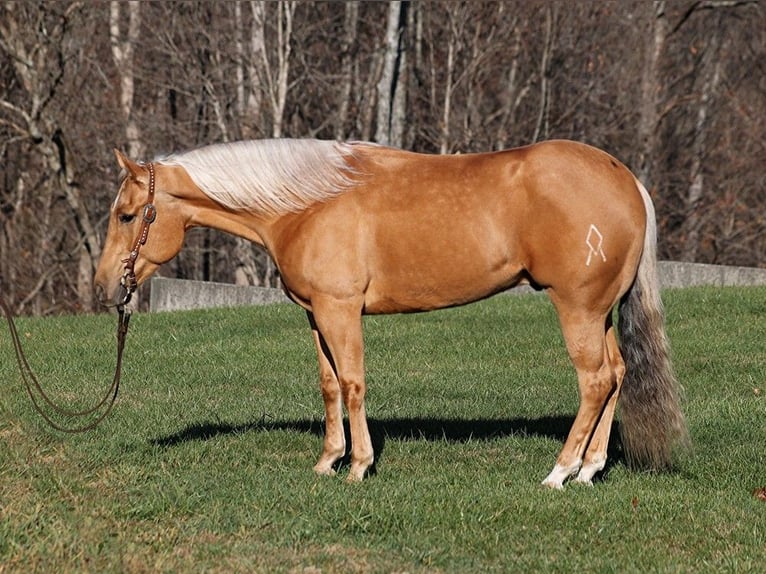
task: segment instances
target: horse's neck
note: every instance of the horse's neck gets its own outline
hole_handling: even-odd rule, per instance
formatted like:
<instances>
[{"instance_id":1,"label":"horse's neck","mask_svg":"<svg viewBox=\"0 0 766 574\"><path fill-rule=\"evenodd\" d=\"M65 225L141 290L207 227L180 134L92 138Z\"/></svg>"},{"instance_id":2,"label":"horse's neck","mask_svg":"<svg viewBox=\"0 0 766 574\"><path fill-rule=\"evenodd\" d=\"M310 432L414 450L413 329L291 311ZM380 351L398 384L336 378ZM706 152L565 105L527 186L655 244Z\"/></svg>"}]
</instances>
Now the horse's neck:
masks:
<instances>
[{"instance_id":1,"label":"horse's neck","mask_svg":"<svg viewBox=\"0 0 766 574\"><path fill-rule=\"evenodd\" d=\"M248 212L234 212L214 204L205 206L196 206L193 212L189 227L208 227L240 237L263 246L267 243L270 234L271 226L268 221Z\"/></svg>"},{"instance_id":2,"label":"horse's neck","mask_svg":"<svg viewBox=\"0 0 766 574\"><path fill-rule=\"evenodd\" d=\"M183 168L176 166L163 166L163 175L162 188L178 203L185 230L197 227L205 227L218 230L238 236L261 245L265 244L264 235L269 226L267 219L247 211L233 211L222 206L209 197L199 189Z\"/></svg>"}]
</instances>

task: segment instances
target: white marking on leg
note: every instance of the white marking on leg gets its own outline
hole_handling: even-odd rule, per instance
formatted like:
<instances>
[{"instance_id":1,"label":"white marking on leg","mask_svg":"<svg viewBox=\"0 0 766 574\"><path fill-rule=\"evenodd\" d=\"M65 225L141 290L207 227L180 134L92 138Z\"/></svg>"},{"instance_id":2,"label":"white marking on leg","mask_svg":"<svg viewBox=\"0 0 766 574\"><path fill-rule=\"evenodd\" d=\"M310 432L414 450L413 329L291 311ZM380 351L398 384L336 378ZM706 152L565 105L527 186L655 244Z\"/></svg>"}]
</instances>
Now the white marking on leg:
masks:
<instances>
[{"instance_id":1,"label":"white marking on leg","mask_svg":"<svg viewBox=\"0 0 766 574\"><path fill-rule=\"evenodd\" d=\"M603 243L604 237L595 225L596 224L591 224L588 231L585 241L589 249L589 252L586 261L586 266L590 266L593 255L597 255L601 257L602 261L606 262L606 257L603 250Z\"/></svg>"},{"instance_id":2,"label":"white marking on leg","mask_svg":"<svg viewBox=\"0 0 766 574\"><path fill-rule=\"evenodd\" d=\"M574 464L568 467L564 467L558 464L556 464L551 472L542 483L542 485L555 489L563 489L563 484L566 479L578 471L581 464L581 459Z\"/></svg>"},{"instance_id":3,"label":"white marking on leg","mask_svg":"<svg viewBox=\"0 0 766 574\"><path fill-rule=\"evenodd\" d=\"M582 466L577 476L574 480L579 483L582 483L592 485L592 478L605 467L606 460L605 458L601 460L594 460Z\"/></svg>"},{"instance_id":4,"label":"white marking on leg","mask_svg":"<svg viewBox=\"0 0 766 574\"><path fill-rule=\"evenodd\" d=\"M334 461L326 460L323 458L313 467L313 471L320 476L335 476L336 472L333 467Z\"/></svg>"}]
</instances>

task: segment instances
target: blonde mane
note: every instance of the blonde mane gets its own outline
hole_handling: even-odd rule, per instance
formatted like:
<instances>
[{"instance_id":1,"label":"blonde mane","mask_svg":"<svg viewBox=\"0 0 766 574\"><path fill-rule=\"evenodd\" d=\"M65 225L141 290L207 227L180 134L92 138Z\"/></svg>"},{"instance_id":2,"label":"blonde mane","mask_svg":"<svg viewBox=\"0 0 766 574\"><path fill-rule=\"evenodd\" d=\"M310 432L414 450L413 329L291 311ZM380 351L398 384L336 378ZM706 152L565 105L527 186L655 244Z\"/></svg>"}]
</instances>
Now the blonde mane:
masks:
<instances>
[{"instance_id":1,"label":"blonde mane","mask_svg":"<svg viewBox=\"0 0 766 574\"><path fill-rule=\"evenodd\" d=\"M213 200L228 208L277 215L300 211L315 203L330 199L353 188L353 171L346 159L353 154L352 144L306 139L272 139L245 141L212 145L158 159L157 164L182 166L197 186Z\"/></svg>"}]
</instances>

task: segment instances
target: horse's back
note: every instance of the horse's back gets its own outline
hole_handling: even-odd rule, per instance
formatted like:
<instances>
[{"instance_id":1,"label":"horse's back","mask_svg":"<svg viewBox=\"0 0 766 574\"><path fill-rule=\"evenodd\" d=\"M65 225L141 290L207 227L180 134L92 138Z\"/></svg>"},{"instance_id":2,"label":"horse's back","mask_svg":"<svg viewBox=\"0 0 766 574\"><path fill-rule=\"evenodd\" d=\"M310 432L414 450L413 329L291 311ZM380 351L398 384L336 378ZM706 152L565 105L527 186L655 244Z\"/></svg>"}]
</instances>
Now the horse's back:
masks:
<instances>
[{"instance_id":1,"label":"horse's back","mask_svg":"<svg viewBox=\"0 0 766 574\"><path fill-rule=\"evenodd\" d=\"M338 296L363 290L365 311L372 313L425 310L470 302L525 281L545 287L589 281L590 274L616 274L623 256L636 252L627 225L636 218L627 207L641 204L631 173L620 163L594 148L571 142L555 141L499 152L445 156L425 155L376 146L358 145L352 161L358 184L354 190L303 215L289 239L297 274L285 269L283 275L306 276L305 299L311 299L310 289L337 290ZM590 253L589 240L598 254L598 261ZM642 233L643 220L633 230Z\"/></svg>"},{"instance_id":2,"label":"horse's back","mask_svg":"<svg viewBox=\"0 0 766 574\"><path fill-rule=\"evenodd\" d=\"M368 233L364 238L366 264L370 274L366 308L368 312L381 312L429 309L461 304L485 297L525 280L523 257L517 235L512 231L521 225L524 214L524 193L513 184L515 167L519 162L507 152L442 156L410 153L386 149L373 158L372 175L358 194L360 220Z\"/></svg>"}]
</instances>

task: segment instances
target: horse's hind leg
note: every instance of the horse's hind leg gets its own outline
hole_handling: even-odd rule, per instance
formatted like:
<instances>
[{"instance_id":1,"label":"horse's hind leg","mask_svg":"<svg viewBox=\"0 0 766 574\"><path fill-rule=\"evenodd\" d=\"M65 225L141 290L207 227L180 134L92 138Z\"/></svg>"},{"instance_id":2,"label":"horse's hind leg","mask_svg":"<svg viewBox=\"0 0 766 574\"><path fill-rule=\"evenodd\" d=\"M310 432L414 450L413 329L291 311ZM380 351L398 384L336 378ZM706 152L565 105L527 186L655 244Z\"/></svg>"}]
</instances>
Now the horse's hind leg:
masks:
<instances>
[{"instance_id":1,"label":"horse's hind leg","mask_svg":"<svg viewBox=\"0 0 766 574\"><path fill-rule=\"evenodd\" d=\"M571 312L552 296L559 312L559 316L568 351L577 372L580 398L580 407L565 444L552 471L542 484L554 488L563 488L563 482L581 468L583 457L607 401L614 388L614 378L608 359L605 336L605 317L589 313Z\"/></svg>"},{"instance_id":2,"label":"horse's hind leg","mask_svg":"<svg viewBox=\"0 0 766 574\"><path fill-rule=\"evenodd\" d=\"M625 372L625 365L620 352L613 327L610 320L606 335L607 358L611 366L615 382L615 388L608 400L586 452L582 467L575 480L578 482L590 484L594 475L604 469L607 458L607 450L615 412L620 390Z\"/></svg>"},{"instance_id":3,"label":"horse's hind leg","mask_svg":"<svg viewBox=\"0 0 766 574\"><path fill-rule=\"evenodd\" d=\"M325 433L322 453L318 462L314 467L314 471L320 475L333 475L335 471L333 465L345 455L345 435L343 427L342 395L340 386L329 351L323 337L319 332L312 314L308 312L308 316L317 351L320 374L320 386L325 409Z\"/></svg>"}]
</instances>

